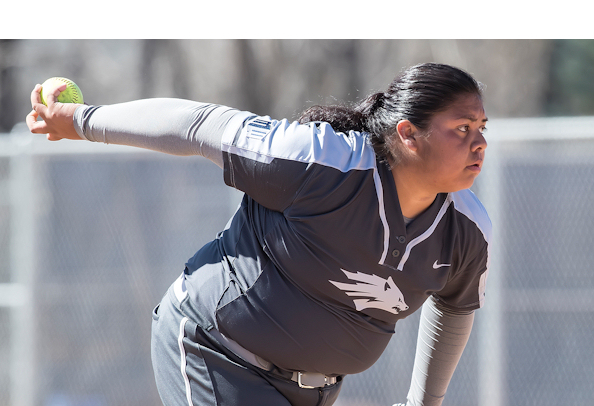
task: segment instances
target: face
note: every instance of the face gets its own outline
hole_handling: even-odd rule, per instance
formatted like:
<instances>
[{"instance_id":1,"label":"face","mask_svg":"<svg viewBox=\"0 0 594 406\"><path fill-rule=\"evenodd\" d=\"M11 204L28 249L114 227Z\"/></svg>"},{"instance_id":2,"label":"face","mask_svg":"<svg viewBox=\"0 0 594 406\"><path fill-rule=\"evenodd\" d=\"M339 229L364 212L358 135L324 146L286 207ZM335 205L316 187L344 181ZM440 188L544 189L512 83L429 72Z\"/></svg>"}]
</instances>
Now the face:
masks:
<instances>
[{"instance_id":1,"label":"face","mask_svg":"<svg viewBox=\"0 0 594 406\"><path fill-rule=\"evenodd\" d=\"M469 188L481 171L487 145L484 135L487 120L480 95L462 95L446 110L435 114L430 123L429 129L426 134L415 138L416 150L416 168L421 179L430 191L438 193L451 192Z\"/></svg>"}]
</instances>

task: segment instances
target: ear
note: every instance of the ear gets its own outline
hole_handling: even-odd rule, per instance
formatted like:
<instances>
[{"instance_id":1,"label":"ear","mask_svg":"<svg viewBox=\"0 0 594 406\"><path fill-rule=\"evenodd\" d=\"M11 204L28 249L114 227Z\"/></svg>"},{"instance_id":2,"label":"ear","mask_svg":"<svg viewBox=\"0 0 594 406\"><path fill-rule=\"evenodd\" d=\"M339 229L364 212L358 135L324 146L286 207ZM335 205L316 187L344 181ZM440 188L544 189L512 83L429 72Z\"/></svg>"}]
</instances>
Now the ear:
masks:
<instances>
[{"instance_id":1,"label":"ear","mask_svg":"<svg viewBox=\"0 0 594 406\"><path fill-rule=\"evenodd\" d=\"M417 151L417 137L419 133L418 129L408 120L401 120L397 125L396 129L399 137L403 145L411 151Z\"/></svg>"}]
</instances>

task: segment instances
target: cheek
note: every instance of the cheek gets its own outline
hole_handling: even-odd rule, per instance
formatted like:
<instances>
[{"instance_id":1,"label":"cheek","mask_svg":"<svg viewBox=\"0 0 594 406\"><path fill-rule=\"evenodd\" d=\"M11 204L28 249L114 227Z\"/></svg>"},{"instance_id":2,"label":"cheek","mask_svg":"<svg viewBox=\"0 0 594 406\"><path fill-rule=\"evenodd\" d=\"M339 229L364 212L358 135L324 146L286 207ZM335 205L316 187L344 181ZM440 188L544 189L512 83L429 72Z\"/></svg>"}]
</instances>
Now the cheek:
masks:
<instances>
[{"instance_id":1,"label":"cheek","mask_svg":"<svg viewBox=\"0 0 594 406\"><path fill-rule=\"evenodd\" d=\"M465 172L467 157L462 155L456 151L450 150L443 150L439 155L434 157L434 161L432 165L432 170L435 177L437 179L445 184L452 184L452 182L457 184L460 181L465 180L467 174Z\"/></svg>"},{"instance_id":2,"label":"cheek","mask_svg":"<svg viewBox=\"0 0 594 406\"><path fill-rule=\"evenodd\" d=\"M460 137L449 132L434 132L431 136L428 143L424 145L425 149L425 153L423 157L424 164L427 171L432 173L432 175L443 180L458 176L467 164L468 156L467 148L462 143Z\"/></svg>"},{"instance_id":3,"label":"cheek","mask_svg":"<svg viewBox=\"0 0 594 406\"><path fill-rule=\"evenodd\" d=\"M446 145L438 149L434 150L433 156L431 158L433 165L437 166L443 170L449 171L455 168L460 166L461 159L460 154L455 148L450 148Z\"/></svg>"}]
</instances>

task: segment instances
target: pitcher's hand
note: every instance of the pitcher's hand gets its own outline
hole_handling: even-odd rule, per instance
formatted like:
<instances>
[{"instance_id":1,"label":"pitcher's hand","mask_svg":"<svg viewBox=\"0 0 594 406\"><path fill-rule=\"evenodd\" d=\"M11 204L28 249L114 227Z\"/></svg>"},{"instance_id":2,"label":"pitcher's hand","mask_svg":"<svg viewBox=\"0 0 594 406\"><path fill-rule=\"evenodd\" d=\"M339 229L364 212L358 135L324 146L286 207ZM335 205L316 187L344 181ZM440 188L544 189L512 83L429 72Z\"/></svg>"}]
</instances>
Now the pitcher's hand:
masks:
<instances>
[{"instance_id":1,"label":"pitcher's hand","mask_svg":"<svg viewBox=\"0 0 594 406\"><path fill-rule=\"evenodd\" d=\"M37 134L48 134L47 139L51 141L56 141L62 139L82 140L74 128L73 120L74 112L82 104L64 103L57 102L57 96L66 88L66 84L61 85L52 93L44 95L47 106L42 103L40 93L41 85L36 85L31 94L31 102L33 110L26 116L26 124L31 132ZM43 121L38 121L39 117Z\"/></svg>"}]
</instances>

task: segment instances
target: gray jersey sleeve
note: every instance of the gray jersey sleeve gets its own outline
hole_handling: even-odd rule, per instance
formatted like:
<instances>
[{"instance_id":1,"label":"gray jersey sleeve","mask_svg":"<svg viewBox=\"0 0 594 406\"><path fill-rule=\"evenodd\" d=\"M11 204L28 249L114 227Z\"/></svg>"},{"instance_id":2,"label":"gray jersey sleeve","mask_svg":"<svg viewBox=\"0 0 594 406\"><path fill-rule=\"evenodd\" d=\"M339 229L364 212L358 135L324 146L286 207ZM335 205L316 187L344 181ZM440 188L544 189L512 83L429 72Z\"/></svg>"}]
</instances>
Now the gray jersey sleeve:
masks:
<instances>
[{"instance_id":1,"label":"gray jersey sleeve","mask_svg":"<svg viewBox=\"0 0 594 406\"><path fill-rule=\"evenodd\" d=\"M474 318L474 311L455 312L446 307L432 296L425 303L422 308L418 338L412 378L407 400L407 406L438 406L442 404L447 388L470 335Z\"/></svg>"},{"instance_id":2,"label":"gray jersey sleeve","mask_svg":"<svg viewBox=\"0 0 594 406\"><path fill-rule=\"evenodd\" d=\"M77 109L74 118L75 129L81 138L95 142L133 146L180 156L198 155L208 158L221 167L223 166L221 147L221 138L230 125L238 124L251 113L242 112L228 107L179 99L144 99L125 103L103 106L85 106Z\"/></svg>"}]
</instances>

